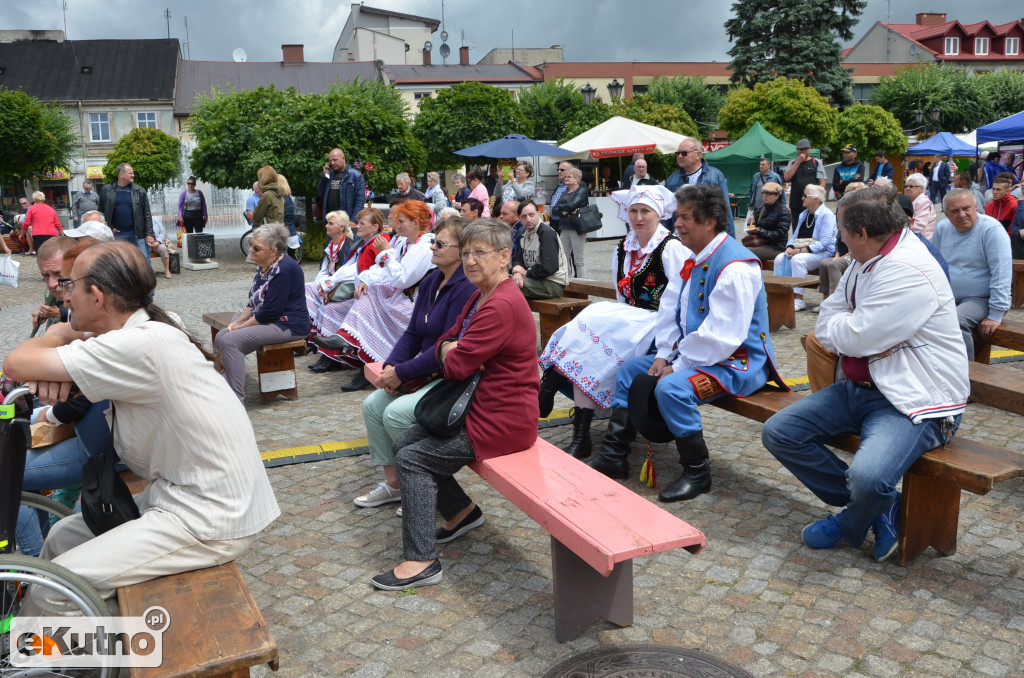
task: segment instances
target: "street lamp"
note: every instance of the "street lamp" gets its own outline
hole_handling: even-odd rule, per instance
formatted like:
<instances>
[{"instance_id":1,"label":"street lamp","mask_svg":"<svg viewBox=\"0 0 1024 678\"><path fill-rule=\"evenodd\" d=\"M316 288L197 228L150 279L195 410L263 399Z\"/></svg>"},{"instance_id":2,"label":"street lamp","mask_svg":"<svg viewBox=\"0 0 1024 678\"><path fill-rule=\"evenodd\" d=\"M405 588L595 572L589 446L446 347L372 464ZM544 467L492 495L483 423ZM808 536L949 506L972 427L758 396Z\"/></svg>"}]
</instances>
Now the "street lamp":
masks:
<instances>
[{"instance_id":1,"label":"street lamp","mask_svg":"<svg viewBox=\"0 0 1024 678\"><path fill-rule=\"evenodd\" d=\"M921 125L923 121L924 111L918 108L914 113L915 120L918 125Z\"/></svg>"},{"instance_id":2,"label":"street lamp","mask_svg":"<svg viewBox=\"0 0 1024 678\"><path fill-rule=\"evenodd\" d=\"M938 124L942 110L938 106L934 106L930 111L931 118L937 129L938 128Z\"/></svg>"},{"instance_id":3,"label":"street lamp","mask_svg":"<svg viewBox=\"0 0 1024 678\"><path fill-rule=\"evenodd\" d=\"M612 82L608 84L608 89L611 101L614 101L620 98L621 95L624 88L624 84L618 82L616 77Z\"/></svg>"},{"instance_id":4,"label":"street lamp","mask_svg":"<svg viewBox=\"0 0 1024 678\"><path fill-rule=\"evenodd\" d=\"M593 101L597 90L588 82L580 91L583 97L585 104L589 106Z\"/></svg>"}]
</instances>

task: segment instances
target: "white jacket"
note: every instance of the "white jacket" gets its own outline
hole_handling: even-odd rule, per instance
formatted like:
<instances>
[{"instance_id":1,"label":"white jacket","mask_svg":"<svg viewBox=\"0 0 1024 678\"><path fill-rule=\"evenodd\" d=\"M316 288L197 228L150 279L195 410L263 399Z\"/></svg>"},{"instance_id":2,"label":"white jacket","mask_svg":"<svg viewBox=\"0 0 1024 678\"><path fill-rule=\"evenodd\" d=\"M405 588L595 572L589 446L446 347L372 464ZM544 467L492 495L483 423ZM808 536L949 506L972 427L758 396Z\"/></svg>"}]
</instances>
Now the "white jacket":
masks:
<instances>
[{"instance_id":1,"label":"white jacket","mask_svg":"<svg viewBox=\"0 0 1024 678\"><path fill-rule=\"evenodd\" d=\"M405 290L419 282L429 270L433 269L431 245L435 234L428 232L420 235L417 241L411 243L405 238L400 236L393 239L389 248L378 253L374 265L358 274L357 279L368 286L379 284L386 284L401 290Z\"/></svg>"},{"instance_id":2,"label":"white jacket","mask_svg":"<svg viewBox=\"0 0 1024 678\"><path fill-rule=\"evenodd\" d=\"M869 358L894 348L892 355L869 359L868 370L874 383L893 406L917 424L923 419L949 416L963 412L970 389L966 354L951 288L940 266L917 237L908 229L904 229L890 253L878 255L863 265L855 261L842 278L836 291L823 302L815 330L818 340L828 349L840 355Z\"/></svg>"}]
</instances>

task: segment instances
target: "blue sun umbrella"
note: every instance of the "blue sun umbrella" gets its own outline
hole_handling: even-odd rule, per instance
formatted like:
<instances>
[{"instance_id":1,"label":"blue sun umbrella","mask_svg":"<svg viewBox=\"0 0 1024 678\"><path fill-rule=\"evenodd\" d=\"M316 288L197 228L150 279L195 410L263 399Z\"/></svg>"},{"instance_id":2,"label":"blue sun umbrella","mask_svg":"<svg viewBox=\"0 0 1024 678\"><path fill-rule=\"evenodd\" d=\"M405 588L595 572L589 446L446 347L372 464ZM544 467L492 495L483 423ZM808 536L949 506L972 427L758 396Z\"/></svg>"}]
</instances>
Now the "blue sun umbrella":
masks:
<instances>
[{"instance_id":1,"label":"blue sun umbrella","mask_svg":"<svg viewBox=\"0 0 1024 678\"><path fill-rule=\"evenodd\" d=\"M521 134L513 134L481 144L453 152L458 155L469 157L509 158L528 156L572 156L574 152L556 146L533 140Z\"/></svg>"}]
</instances>

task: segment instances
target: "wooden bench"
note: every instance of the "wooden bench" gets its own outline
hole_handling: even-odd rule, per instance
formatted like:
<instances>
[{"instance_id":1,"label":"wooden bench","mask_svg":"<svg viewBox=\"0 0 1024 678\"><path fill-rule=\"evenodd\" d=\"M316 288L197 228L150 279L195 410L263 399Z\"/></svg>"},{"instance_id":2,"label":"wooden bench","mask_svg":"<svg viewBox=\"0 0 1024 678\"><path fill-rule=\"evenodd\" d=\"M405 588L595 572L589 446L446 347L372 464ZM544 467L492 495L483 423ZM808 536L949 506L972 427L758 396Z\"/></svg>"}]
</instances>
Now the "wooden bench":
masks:
<instances>
[{"instance_id":1,"label":"wooden bench","mask_svg":"<svg viewBox=\"0 0 1024 678\"><path fill-rule=\"evenodd\" d=\"M152 607L159 606L168 612L169 624L163 633L162 643L163 651L161 666L148 668L132 667L127 674L134 678L210 677L241 678L250 675L249 667L267 663L276 672L279 659L277 645L250 592L236 563L231 562L219 566L162 577L119 589L117 593L119 609L122 616L141 616Z\"/></svg>"},{"instance_id":2,"label":"wooden bench","mask_svg":"<svg viewBox=\"0 0 1024 678\"><path fill-rule=\"evenodd\" d=\"M1012 267L1011 300L1011 308L1016 309L1024 305L1024 260L1012 260Z\"/></svg>"},{"instance_id":3,"label":"wooden bench","mask_svg":"<svg viewBox=\"0 0 1024 678\"><path fill-rule=\"evenodd\" d=\"M972 401L1006 411L1024 415L1024 374L1016 371L977 362L969 362L969 376L971 387L970 396Z\"/></svg>"},{"instance_id":4,"label":"wooden bench","mask_svg":"<svg viewBox=\"0 0 1024 678\"><path fill-rule=\"evenodd\" d=\"M976 332L974 333L975 355L975 362L989 364L991 355L991 349L992 345L1024 352L1024 323L1013 321L1009 321L1004 319L995 331L989 340L982 340Z\"/></svg>"},{"instance_id":5,"label":"wooden bench","mask_svg":"<svg viewBox=\"0 0 1024 678\"><path fill-rule=\"evenodd\" d=\"M702 533L673 515L542 439L538 439L531 449L472 463L468 466L551 535L552 575L557 642L573 640L598 616L621 626L630 626L633 620L633 558L680 548L696 554L704 547L705 539ZM373 383L380 375L381 363L365 365L365 376Z\"/></svg>"},{"instance_id":6,"label":"wooden bench","mask_svg":"<svg viewBox=\"0 0 1024 678\"><path fill-rule=\"evenodd\" d=\"M4 234L3 237L8 249L14 254L18 253L21 249L21 245L17 242L8 234Z\"/></svg>"},{"instance_id":7,"label":"wooden bench","mask_svg":"<svg viewBox=\"0 0 1024 678\"><path fill-rule=\"evenodd\" d=\"M768 273L763 273L763 277L766 294L769 319L769 328L772 333L784 326L795 330L796 320L794 304L794 288L817 288L820 279L815 276L794 277L790 276L778 276Z\"/></svg>"},{"instance_id":8,"label":"wooden bench","mask_svg":"<svg viewBox=\"0 0 1024 678\"><path fill-rule=\"evenodd\" d=\"M541 347L546 346L553 332L567 323L589 304L590 300L564 297L534 300L529 300L530 311L540 314L540 335Z\"/></svg>"},{"instance_id":9,"label":"wooden bench","mask_svg":"<svg viewBox=\"0 0 1024 678\"><path fill-rule=\"evenodd\" d=\"M306 349L305 339L297 339L287 342L266 345L257 350L257 367L262 405L270 402L280 394L290 400L298 399L295 370L294 356L304 356ZM216 312L203 314L203 321L211 327L211 341L215 340L218 331L227 327L235 316L234 312Z\"/></svg>"},{"instance_id":10,"label":"wooden bench","mask_svg":"<svg viewBox=\"0 0 1024 678\"><path fill-rule=\"evenodd\" d=\"M981 495L990 492L999 481L1024 476L1024 455L980 442L957 437L946 446L925 452L903 477L901 513L898 539L897 562L903 566L910 565L929 545L945 556L955 554L961 489ZM786 392L766 388L746 398L727 396L710 403L728 411L763 423L775 413L804 397L804 393ZM829 442L831 446L853 453L859 448L859 437L848 436Z\"/></svg>"}]
</instances>

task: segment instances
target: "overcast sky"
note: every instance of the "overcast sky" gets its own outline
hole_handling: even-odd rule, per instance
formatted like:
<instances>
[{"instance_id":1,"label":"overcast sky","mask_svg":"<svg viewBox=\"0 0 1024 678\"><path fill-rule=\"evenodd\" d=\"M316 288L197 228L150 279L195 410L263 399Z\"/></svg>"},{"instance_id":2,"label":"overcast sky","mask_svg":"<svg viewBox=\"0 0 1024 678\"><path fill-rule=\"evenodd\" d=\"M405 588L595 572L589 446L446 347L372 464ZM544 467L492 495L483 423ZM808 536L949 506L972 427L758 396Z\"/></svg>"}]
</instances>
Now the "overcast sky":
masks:
<instances>
[{"instance_id":1,"label":"overcast sky","mask_svg":"<svg viewBox=\"0 0 1024 678\"><path fill-rule=\"evenodd\" d=\"M444 18L455 60L463 31L474 63L492 48L512 46L513 34L515 47L545 47L560 43L567 61L728 61L729 42L722 25L731 15L731 2L720 0L519 0L515 2L488 3L477 0L444 0ZM281 61L281 44L304 44L306 61L328 61L349 13L350 0L126 0L68 0L66 13L67 31L69 39L155 38L167 37L168 23L164 16L165 8L171 10L170 35L180 40L184 57L199 60L231 61L233 49L243 47L250 61ZM986 19L996 24L1024 18L1024 4L1014 0L974 0L968 3L939 0L917 3L904 0L871 0L855 32L855 41L877 20L911 24L917 11L947 12L948 17L968 24ZM0 18L0 29L64 29L63 0L34 0L28 3L6 3ZM369 6L441 19L441 0L370 0ZM439 33L434 34L434 63L441 63L437 50L441 43ZM186 17L190 44L186 45Z\"/></svg>"}]
</instances>

